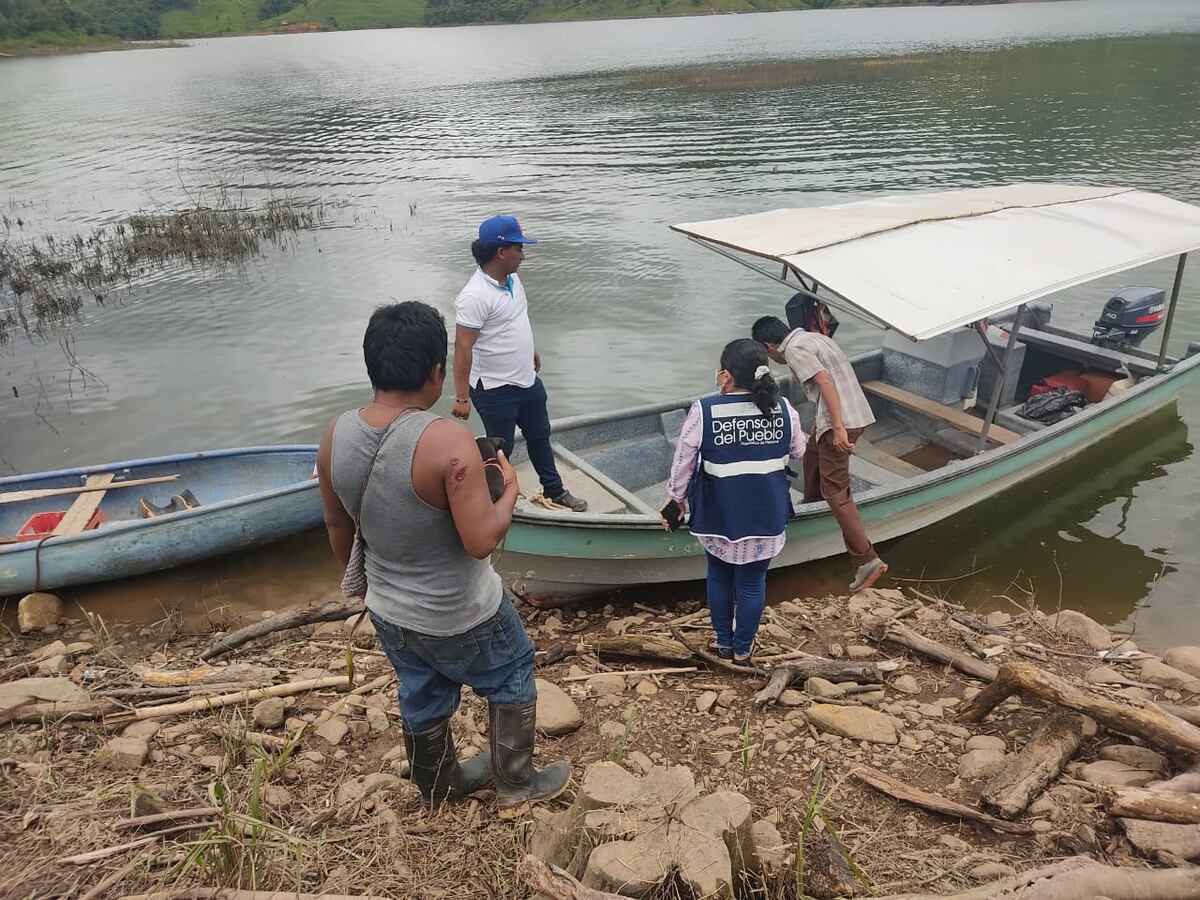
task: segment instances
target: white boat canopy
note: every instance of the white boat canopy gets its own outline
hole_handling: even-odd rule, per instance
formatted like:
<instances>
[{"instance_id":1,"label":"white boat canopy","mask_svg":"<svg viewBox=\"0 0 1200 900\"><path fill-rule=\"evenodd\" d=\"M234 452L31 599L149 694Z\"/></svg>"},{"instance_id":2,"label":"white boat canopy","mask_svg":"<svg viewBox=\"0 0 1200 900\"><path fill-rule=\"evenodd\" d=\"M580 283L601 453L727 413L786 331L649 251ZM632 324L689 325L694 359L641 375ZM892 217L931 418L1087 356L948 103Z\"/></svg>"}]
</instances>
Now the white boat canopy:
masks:
<instances>
[{"instance_id":1,"label":"white boat canopy","mask_svg":"<svg viewBox=\"0 0 1200 900\"><path fill-rule=\"evenodd\" d=\"M998 187L907 194L822 207L795 208L671 226L699 241L773 260L821 284L852 311L916 340L926 339L1080 283L1200 248L1200 207L1133 188L1028 183Z\"/></svg>"}]
</instances>

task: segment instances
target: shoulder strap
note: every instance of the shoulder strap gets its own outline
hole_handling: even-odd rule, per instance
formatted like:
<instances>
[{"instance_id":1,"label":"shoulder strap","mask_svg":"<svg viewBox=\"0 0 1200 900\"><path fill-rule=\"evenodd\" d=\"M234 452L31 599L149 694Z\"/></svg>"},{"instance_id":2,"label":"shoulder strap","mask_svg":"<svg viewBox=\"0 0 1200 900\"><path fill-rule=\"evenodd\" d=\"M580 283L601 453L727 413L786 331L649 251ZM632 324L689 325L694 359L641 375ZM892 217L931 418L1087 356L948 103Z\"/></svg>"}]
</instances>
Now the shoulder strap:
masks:
<instances>
[{"instance_id":1,"label":"shoulder strap","mask_svg":"<svg viewBox=\"0 0 1200 900\"><path fill-rule=\"evenodd\" d=\"M365 491L379 453L385 440L389 437L398 423L403 420L408 418L411 412L407 412L394 418L380 438L372 455L361 486L355 510L351 514L357 529L359 526L362 505L365 495Z\"/></svg>"}]
</instances>

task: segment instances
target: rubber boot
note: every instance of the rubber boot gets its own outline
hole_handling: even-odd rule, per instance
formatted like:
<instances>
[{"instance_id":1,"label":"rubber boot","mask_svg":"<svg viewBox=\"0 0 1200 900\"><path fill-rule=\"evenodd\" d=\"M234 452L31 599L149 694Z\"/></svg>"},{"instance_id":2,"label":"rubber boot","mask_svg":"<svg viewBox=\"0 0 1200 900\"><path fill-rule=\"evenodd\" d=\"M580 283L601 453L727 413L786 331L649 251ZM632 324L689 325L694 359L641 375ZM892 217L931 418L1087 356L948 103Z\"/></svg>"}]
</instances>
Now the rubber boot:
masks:
<instances>
[{"instance_id":1,"label":"rubber boot","mask_svg":"<svg viewBox=\"0 0 1200 900\"><path fill-rule=\"evenodd\" d=\"M568 762L558 760L539 772L533 765L533 754L535 738L536 701L525 704L512 705L500 704L489 704L489 734L499 816L506 819L519 816L527 812L533 802L549 800L559 796L566 788L572 775Z\"/></svg>"},{"instance_id":2,"label":"rubber boot","mask_svg":"<svg viewBox=\"0 0 1200 900\"><path fill-rule=\"evenodd\" d=\"M446 718L426 731L403 733L410 766L410 779L419 788L423 802L428 807L436 807L449 800L458 800L491 785L493 779L491 753L481 753L460 764L457 758L450 727L450 719Z\"/></svg>"}]
</instances>

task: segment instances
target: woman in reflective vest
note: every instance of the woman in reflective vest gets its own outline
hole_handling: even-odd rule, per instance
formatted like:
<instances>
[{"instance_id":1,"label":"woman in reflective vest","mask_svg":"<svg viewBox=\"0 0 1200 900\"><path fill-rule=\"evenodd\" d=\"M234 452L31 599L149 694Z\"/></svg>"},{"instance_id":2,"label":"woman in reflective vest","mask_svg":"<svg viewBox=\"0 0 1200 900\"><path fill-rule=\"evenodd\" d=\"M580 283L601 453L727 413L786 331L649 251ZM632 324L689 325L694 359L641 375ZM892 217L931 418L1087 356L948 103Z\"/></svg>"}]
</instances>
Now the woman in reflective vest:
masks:
<instances>
[{"instance_id":1,"label":"woman in reflective vest","mask_svg":"<svg viewBox=\"0 0 1200 900\"><path fill-rule=\"evenodd\" d=\"M764 606L767 567L784 546L786 524L792 512L786 468L787 460L804 454L805 439L796 410L779 395L778 385L770 374L764 346L748 338L731 341L723 350L716 380L721 393L696 400L684 422L667 485L668 496L685 512L691 507L690 529L707 552L707 598L716 639L710 649L723 658L748 664Z\"/></svg>"}]
</instances>

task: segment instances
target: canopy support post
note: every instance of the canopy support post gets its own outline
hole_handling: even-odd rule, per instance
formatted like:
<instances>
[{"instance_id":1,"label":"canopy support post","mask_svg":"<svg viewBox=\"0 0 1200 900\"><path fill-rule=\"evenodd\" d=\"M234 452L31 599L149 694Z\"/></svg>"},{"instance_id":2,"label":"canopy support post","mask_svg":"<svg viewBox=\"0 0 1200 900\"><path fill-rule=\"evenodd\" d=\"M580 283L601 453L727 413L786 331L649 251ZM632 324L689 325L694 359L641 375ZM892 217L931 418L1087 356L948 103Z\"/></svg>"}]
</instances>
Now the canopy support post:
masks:
<instances>
[{"instance_id":1,"label":"canopy support post","mask_svg":"<svg viewBox=\"0 0 1200 900\"><path fill-rule=\"evenodd\" d=\"M1183 275L1187 260L1188 254L1183 252L1178 259L1177 269L1173 285L1157 363L1157 371L1163 371L1173 320L1182 283Z\"/></svg>"},{"instance_id":2,"label":"canopy support post","mask_svg":"<svg viewBox=\"0 0 1200 900\"><path fill-rule=\"evenodd\" d=\"M709 243L692 235L688 235L690 240L720 255L725 257L750 270L793 290L795 286L784 278L776 275L743 259L721 246ZM844 297L826 286L827 292L837 299L831 304L868 323L885 330L891 326L857 307ZM803 286L807 287L799 269L789 264L788 266ZM818 283L813 279L814 293Z\"/></svg>"},{"instance_id":3,"label":"canopy support post","mask_svg":"<svg viewBox=\"0 0 1200 900\"><path fill-rule=\"evenodd\" d=\"M998 372L989 405L980 433L976 453L980 453L986 448L988 433L997 413L1004 386L1014 353L1024 313L1025 305L1021 304L1016 311L1005 349L1002 363Z\"/></svg>"}]
</instances>

